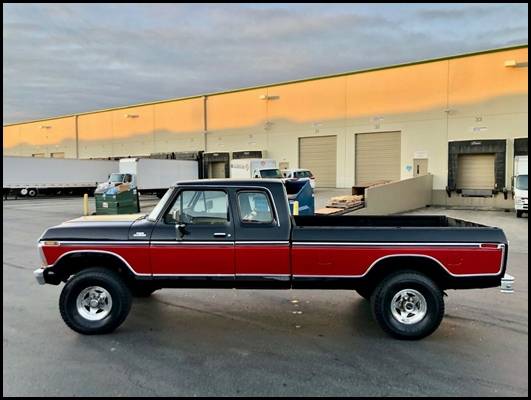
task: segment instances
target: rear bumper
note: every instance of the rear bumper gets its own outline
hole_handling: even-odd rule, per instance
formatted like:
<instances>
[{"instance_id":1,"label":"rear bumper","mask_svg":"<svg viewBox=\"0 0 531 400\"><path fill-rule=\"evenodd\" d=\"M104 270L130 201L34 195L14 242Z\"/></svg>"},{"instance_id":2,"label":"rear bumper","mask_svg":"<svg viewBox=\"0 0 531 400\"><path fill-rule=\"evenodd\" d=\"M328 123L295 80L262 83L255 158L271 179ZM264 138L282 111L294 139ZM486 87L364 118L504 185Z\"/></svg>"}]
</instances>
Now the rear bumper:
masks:
<instances>
[{"instance_id":1,"label":"rear bumper","mask_svg":"<svg viewBox=\"0 0 531 400\"><path fill-rule=\"evenodd\" d=\"M506 273L501 280L500 291L503 293L514 293L513 285L514 285L515 278L512 276Z\"/></svg>"}]
</instances>

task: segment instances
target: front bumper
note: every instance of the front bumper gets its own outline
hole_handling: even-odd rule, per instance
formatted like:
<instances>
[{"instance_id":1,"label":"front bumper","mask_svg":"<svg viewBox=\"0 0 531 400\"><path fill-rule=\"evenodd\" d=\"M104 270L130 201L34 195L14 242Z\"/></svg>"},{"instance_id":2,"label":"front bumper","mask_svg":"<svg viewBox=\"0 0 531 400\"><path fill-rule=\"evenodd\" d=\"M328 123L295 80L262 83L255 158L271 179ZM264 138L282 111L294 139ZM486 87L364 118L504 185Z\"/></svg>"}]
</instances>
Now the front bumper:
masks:
<instances>
[{"instance_id":1,"label":"front bumper","mask_svg":"<svg viewBox=\"0 0 531 400\"><path fill-rule=\"evenodd\" d=\"M35 269L33 273L37 281L40 285L42 285L46 284L46 282L44 276L44 268L40 267L42 268Z\"/></svg>"},{"instance_id":2,"label":"front bumper","mask_svg":"<svg viewBox=\"0 0 531 400\"><path fill-rule=\"evenodd\" d=\"M500 290L503 293L514 293L513 285L514 285L515 278L507 273L502 277L501 281Z\"/></svg>"}]
</instances>

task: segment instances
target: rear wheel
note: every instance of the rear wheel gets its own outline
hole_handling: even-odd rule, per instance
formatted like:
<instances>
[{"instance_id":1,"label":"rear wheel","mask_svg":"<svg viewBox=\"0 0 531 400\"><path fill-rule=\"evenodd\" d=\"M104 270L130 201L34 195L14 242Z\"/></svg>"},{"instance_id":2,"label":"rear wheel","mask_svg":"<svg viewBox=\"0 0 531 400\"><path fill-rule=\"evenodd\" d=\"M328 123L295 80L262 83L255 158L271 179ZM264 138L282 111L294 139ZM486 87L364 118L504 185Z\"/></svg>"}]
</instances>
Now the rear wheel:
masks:
<instances>
[{"instance_id":1,"label":"rear wheel","mask_svg":"<svg viewBox=\"0 0 531 400\"><path fill-rule=\"evenodd\" d=\"M516 210L516 214L517 218L521 218L523 214L523 211L521 210Z\"/></svg>"},{"instance_id":2,"label":"rear wheel","mask_svg":"<svg viewBox=\"0 0 531 400\"><path fill-rule=\"evenodd\" d=\"M65 324L78 333L87 334L100 334L113 332L126 319L131 307L131 293L121 277L113 271L102 268L90 268L77 274L66 283L61 293L59 301L60 312Z\"/></svg>"},{"instance_id":3,"label":"rear wheel","mask_svg":"<svg viewBox=\"0 0 531 400\"><path fill-rule=\"evenodd\" d=\"M395 338L412 340L424 338L434 332L441 323L444 313L444 306L443 293L433 280L422 274L412 271L404 271L387 276L376 288L371 298L371 304L373 315L383 329Z\"/></svg>"}]
</instances>

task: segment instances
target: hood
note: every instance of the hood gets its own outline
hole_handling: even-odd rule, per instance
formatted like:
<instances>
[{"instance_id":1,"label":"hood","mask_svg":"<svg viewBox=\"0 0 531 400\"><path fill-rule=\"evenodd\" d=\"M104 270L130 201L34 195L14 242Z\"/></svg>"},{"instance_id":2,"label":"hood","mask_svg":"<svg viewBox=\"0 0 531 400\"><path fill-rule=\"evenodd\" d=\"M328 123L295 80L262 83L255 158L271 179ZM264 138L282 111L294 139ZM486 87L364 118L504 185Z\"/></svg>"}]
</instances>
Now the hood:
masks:
<instances>
[{"instance_id":1,"label":"hood","mask_svg":"<svg viewBox=\"0 0 531 400\"><path fill-rule=\"evenodd\" d=\"M50 228L45 231L39 240L88 241L105 241L109 240L116 241L128 241L129 231L134 222L143 218L145 214L128 214L126 215L108 215L80 217Z\"/></svg>"}]
</instances>

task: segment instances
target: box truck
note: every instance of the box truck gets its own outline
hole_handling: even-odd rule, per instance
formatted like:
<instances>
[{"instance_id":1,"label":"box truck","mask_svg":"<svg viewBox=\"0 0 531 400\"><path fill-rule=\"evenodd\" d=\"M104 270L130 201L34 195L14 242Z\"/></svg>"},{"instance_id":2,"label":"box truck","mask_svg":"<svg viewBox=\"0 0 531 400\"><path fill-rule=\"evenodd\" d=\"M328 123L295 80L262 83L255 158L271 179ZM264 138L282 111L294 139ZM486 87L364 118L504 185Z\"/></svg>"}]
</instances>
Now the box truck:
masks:
<instances>
[{"instance_id":1,"label":"box truck","mask_svg":"<svg viewBox=\"0 0 531 400\"><path fill-rule=\"evenodd\" d=\"M160 198L170 186L174 185L176 182L185 180L198 179L198 162L193 160L156 159L141 158L125 158L119 160L119 172L115 172L111 174L103 185L110 186L117 186L127 182L132 188L136 188L140 194L151 193L155 194ZM104 186L99 186L98 191L104 189Z\"/></svg>"},{"instance_id":2,"label":"box truck","mask_svg":"<svg viewBox=\"0 0 531 400\"><path fill-rule=\"evenodd\" d=\"M517 218L521 218L523 213L528 213L528 155L525 156L515 156L514 161L514 167L513 190L515 205L516 214Z\"/></svg>"},{"instance_id":3,"label":"box truck","mask_svg":"<svg viewBox=\"0 0 531 400\"><path fill-rule=\"evenodd\" d=\"M3 193L4 197L13 192L20 196L34 197L38 194L80 194L93 191L99 182L106 179L118 166L118 161L102 160L87 160L10 156L3 156Z\"/></svg>"},{"instance_id":4,"label":"box truck","mask_svg":"<svg viewBox=\"0 0 531 400\"><path fill-rule=\"evenodd\" d=\"M235 159L230 162L230 177L238 179L261 178L277 178L282 179L283 177L280 171L277 167L277 162L273 159Z\"/></svg>"}]
</instances>

